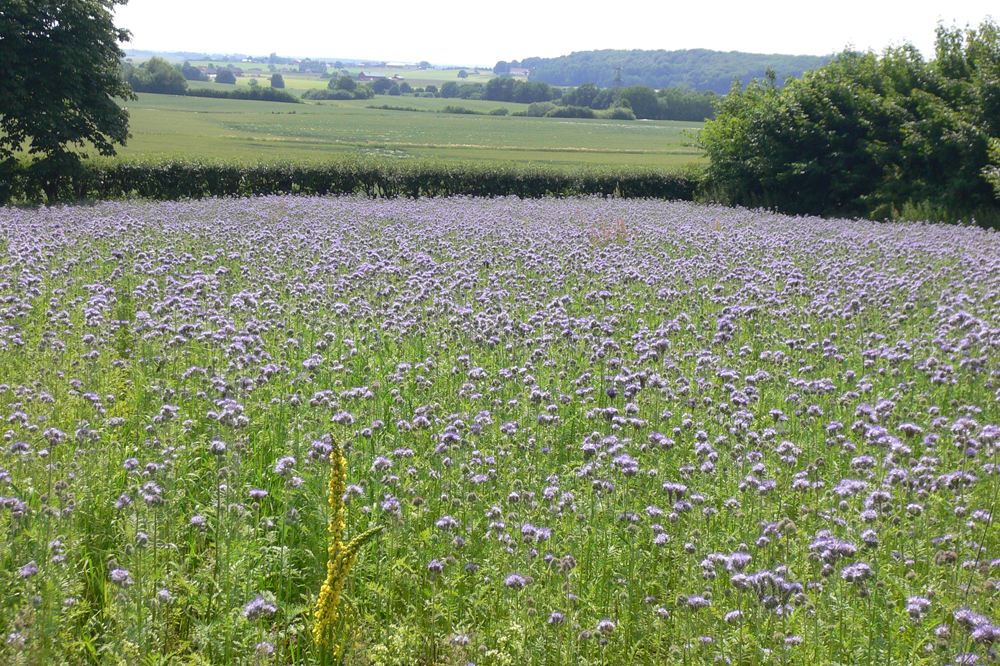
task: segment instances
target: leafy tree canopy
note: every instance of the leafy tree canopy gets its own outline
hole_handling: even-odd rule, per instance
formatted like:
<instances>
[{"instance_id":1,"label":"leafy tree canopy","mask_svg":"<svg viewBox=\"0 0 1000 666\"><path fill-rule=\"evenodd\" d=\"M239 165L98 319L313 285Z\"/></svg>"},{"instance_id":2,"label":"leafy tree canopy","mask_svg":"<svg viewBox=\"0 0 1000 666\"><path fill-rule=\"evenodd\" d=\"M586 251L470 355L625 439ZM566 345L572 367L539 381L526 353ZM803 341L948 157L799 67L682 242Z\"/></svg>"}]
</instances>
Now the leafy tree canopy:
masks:
<instances>
[{"instance_id":1,"label":"leafy tree canopy","mask_svg":"<svg viewBox=\"0 0 1000 666\"><path fill-rule=\"evenodd\" d=\"M887 49L881 54L844 51L827 65L779 88L773 75L744 89L736 85L718 106L716 119L707 124L699 138L710 159L709 173L720 199L742 204L774 206L786 212L891 217L908 204L948 211L994 208L1000 204L1000 152L1000 27L988 20L978 30L938 27L935 59L927 63L912 45Z\"/></svg>"},{"instance_id":2,"label":"leafy tree canopy","mask_svg":"<svg viewBox=\"0 0 1000 666\"><path fill-rule=\"evenodd\" d=\"M230 69L221 67L216 70L217 71L215 79L216 83L231 84L236 84L236 79L235 74Z\"/></svg>"},{"instance_id":3,"label":"leafy tree canopy","mask_svg":"<svg viewBox=\"0 0 1000 666\"><path fill-rule=\"evenodd\" d=\"M284 89L285 85L283 77L280 73L273 73L270 80L271 87L275 88Z\"/></svg>"},{"instance_id":4,"label":"leafy tree canopy","mask_svg":"<svg viewBox=\"0 0 1000 666\"><path fill-rule=\"evenodd\" d=\"M114 6L126 4L124 0L4 0L0 18L0 61L5 62L6 74L0 95L0 159L9 159L26 145L29 154L43 159L36 163L40 170L48 170L53 193L60 173L78 165L81 152L89 142L101 155L115 155L115 144L124 145L128 137L128 111L115 102L115 97L127 100L136 99L133 91L121 77L119 64L125 55L118 44L129 40L131 34L114 26L112 11Z\"/></svg>"},{"instance_id":5,"label":"leafy tree canopy","mask_svg":"<svg viewBox=\"0 0 1000 666\"><path fill-rule=\"evenodd\" d=\"M673 87L726 94L734 77L746 84L754 77L763 77L768 67L773 67L780 76L801 76L804 72L828 63L829 57L721 52L704 49L671 51L659 50L605 50L577 52L556 58L526 58L520 62L498 63L493 72L500 74L513 67L530 68L532 81L542 81L554 86L580 86L589 81L601 88L614 86L615 68L621 64L624 86L643 85L657 89Z\"/></svg>"},{"instance_id":6,"label":"leafy tree canopy","mask_svg":"<svg viewBox=\"0 0 1000 666\"><path fill-rule=\"evenodd\" d=\"M144 92L162 94L184 95L187 89L187 80L181 72L164 59L157 56L154 56L141 67L135 67L130 64L123 65L122 75L135 92Z\"/></svg>"},{"instance_id":7,"label":"leafy tree canopy","mask_svg":"<svg viewBox=\"0 0 1000 666\"><path fill-rule=\"evenodd\" d=\"M354 78L348 75L343 75L335 79L331 79L328 88L333 89L338 89L352 92L356 89L357 83Z\"/></svg>"}]
</instances>

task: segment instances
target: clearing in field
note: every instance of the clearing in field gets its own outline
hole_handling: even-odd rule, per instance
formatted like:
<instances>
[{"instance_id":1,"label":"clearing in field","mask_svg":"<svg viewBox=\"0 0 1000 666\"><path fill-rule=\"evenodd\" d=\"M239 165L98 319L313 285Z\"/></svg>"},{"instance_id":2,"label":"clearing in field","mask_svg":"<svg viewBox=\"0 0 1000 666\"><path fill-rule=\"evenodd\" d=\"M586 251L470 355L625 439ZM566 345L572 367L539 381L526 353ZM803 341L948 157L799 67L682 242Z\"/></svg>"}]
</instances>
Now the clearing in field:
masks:
<instances>
[{"instance_id":1,"label":"clearing in field","mask_svg":"<svg viewBox=\"0 0 1000 666\"><path fill-rule=\"evenodd\" d=\"M156 204L122 203L0 211L0 393L5 430L0 456L0 651L1 663L414 664L972 664L990 659L1000 617L996 596L1000 545L992 514L997 500L1000 248L997 234L973 228L783 217L759 211L629 200L386 200L273 197Z\"/></svg>"}]
</instances>

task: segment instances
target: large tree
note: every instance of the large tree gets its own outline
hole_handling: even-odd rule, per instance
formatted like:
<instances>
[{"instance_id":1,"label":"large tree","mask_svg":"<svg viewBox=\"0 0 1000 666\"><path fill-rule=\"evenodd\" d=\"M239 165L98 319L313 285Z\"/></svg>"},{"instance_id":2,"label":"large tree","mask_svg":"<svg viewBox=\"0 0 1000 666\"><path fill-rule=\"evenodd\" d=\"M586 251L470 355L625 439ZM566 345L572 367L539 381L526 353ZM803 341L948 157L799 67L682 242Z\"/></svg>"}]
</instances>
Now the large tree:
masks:
<instances>
[{"instance_id":1,"label":"large tree","mask_svg":"<svg viewBox=\"0 0 1000 666\"><path fill-rule=\"evenodd\" d=\"M89 145L103 155L115 155L115 144L124 145L128 137L128 112L114 98L135 99L133 91L120 76L120 62L125 56L118 43L130 40L130 34L114 25L112 11L115 5L123 5L128 0L3 0L0 16L0 62L4 63L6 72L0 94L0 160L7 161L23 150L37 159L32 167L47 175L46 194L54 195L60 179L66 172L77 167L83 150Z\"/></svg>"},{"instance_id":2,"label":"large tree","mask_svg":"<svg viewBox=\"0 0 1000 666\"><path fill-rule=\"evenodd\" d=\"M711 162L707 173L718 198L731 203L772 206L789 213L894 217L908 208L935 211L935 215L968 219L968 212L996 210L1000 202L1000 30L997 24L986 20L978 29L938 28L935 58L929 62L910 44L885 50L883 54L844 51L827 65L778 87L774 74L743 89L737 83L717 107L716 120L707 123L699 138Z\"/></svg>"}]
</instances>

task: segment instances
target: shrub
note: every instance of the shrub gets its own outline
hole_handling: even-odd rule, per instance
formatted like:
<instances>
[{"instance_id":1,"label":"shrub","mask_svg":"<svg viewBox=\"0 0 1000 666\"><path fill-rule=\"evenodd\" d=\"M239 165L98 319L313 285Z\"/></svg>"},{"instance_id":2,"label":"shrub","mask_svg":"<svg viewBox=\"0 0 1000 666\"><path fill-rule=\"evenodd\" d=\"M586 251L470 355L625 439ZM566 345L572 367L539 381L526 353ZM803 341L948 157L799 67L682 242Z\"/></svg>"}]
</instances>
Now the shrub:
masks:
<instances>
[{"instance_id":1,"label":"shrub","mask_svg":"<svg viewBox=\"0 0 1000 666\"><path fill-rule=\"evenodd\" d=\"M459 114L478 115L483 115L482 113L461 106L455 105L447 105L440 111L443 113Z\"/></svg>"},{"instance_id":2,"label":"shrub","mask_svg":"<svg viewBox=\"0 0 1000 666\"><path fill-rule=\"evenodd\" d=\"M319 100L351 100L355 99L355 93L341 89L312 89L302 93L302 99Z\"/></svg>"},{"instance_id":3,"label":"shrub","mask_svg":"<svg viewBox=\"0 0 1000 666\"><path fill-rule=\"evenodd\" d=\"M608 109L600 114L599 117L606 119L617 120L628 120L632 121L636 120L636 115L631 109L624 107L614 107Z\"/></svg>"},{"instance_id":4,"label":"shrub","mask_svg":"<svg viewBox=\"0 0 1000 666\"><path fill-rule=\"evenodd\" d=\"M544 117L569 118L596 118L595 112L591 108L576 106L567 106L565 107L555 107L546 113Z\"/></svg>"},{"instance_id":5,"label":"shrub","mask_svg":"<svg viewBox=\"0 0 1000 666\"><path fill-rule=\"evenodd\" d=\"M550 102L536 102L531 104L530 104L526 112L525 112L527 116L538 117L543 117L550 111L556 108L556 105Z\"/></svg>"},{"instance_id":6,"label":"shrub","mask_svg":"<svg viewBox=\"0 0 1000 666\"><path fill-rule=\"evenodd\" d=\"M290 103L301 103L301 100L287 91L271 87L256 86L247 88L239 88L232 90L202 89L188 90L187 96L259 101Z\"/></svg>"}]
</instances>

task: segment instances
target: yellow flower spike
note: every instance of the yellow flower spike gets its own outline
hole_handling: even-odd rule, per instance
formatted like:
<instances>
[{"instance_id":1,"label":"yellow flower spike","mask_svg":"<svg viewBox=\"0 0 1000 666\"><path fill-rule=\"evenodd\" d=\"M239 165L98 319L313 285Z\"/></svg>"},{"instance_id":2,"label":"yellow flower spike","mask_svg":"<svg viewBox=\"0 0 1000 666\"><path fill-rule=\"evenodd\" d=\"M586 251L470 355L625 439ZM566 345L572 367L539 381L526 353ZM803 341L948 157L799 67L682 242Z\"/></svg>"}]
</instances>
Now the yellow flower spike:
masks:
<instances>
[{"instance_id":1,"label":"yellow flower spike","mask_svg":"<svg viewBox=\"0 0 1000 666\"><path fill-rule=\"evenodd\" d=\"M330 628L338 618L337 609L339 605L340 597L346 579L362 548L382 531L383 527L375 527L355 537L345 546L341 538L345 527L343 497L346 490L346 462L339 444L334 443L330 456L332 469L329 484L328 502L331 514L329 523L330 541L328 549L327 575L321 589L314 615L313 635L316 643L322 645L326 643ZM334 656L339 655L340 645L334 645Z\"/></svg>"}]
</instances>

